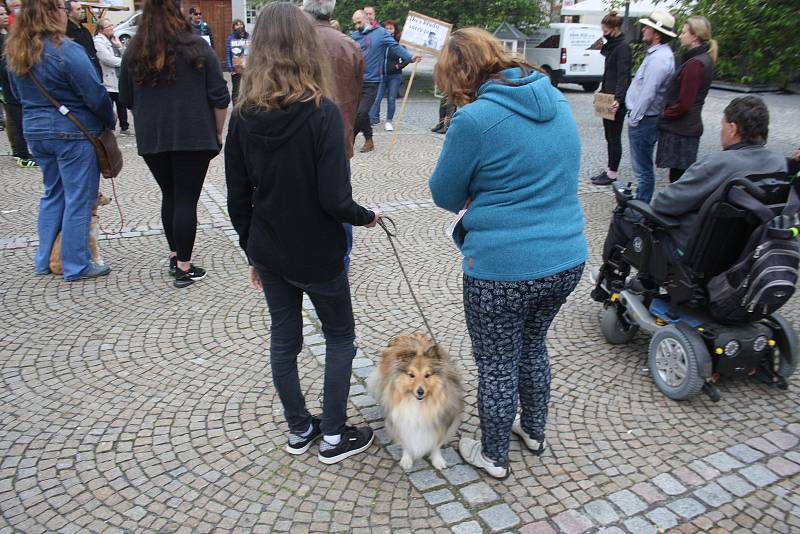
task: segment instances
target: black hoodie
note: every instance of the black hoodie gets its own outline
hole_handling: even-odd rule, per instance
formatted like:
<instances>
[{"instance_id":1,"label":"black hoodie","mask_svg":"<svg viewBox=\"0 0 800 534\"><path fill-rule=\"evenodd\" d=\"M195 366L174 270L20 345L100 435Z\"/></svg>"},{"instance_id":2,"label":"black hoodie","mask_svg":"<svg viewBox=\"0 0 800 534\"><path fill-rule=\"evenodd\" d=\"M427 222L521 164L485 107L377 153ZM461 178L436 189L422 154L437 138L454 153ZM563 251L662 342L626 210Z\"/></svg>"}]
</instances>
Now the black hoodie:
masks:
<instances>
[{"instance_id":1,"label":"black hoodie","mask_svg":"<svg viewBox=\"0 0 800 534\"><path fill-rule=\"evenodd\" d=\"M375 214L354 202L344 147L343 125L340 112L333 102L324 98L318 110L312 102L292 104L283 109L235 112L232 117L225 146L225 160L229 215L249 260L290 280L301 283L326 282L338 276L344 268L343 258L346 252L346 238L341 222L360 226L370 224Z\"/></svg>"}]
</instances>

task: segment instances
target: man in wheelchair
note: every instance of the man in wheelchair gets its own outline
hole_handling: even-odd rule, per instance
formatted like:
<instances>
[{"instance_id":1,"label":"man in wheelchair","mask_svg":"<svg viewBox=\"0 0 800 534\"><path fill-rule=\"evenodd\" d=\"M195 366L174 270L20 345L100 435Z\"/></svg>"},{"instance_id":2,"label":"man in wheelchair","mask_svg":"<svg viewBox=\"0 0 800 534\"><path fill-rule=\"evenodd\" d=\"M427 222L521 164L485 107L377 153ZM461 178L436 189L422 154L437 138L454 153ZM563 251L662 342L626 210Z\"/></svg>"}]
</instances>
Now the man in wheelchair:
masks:
<instances>
[{"instance_id":1,"label":"man in wheelchair","mask_svg":"<svg viewBox=\"0 0 800 534\"><path fill-rule=\"evenodd\" d=\"M674 252L679 257L683 255L703 205L721 185L733 178L757 174L786 172L786 160L780 155L766 148L769 122L769 112L762 100L754 95L733 99L725 109L722 117L721 136L722 151L704 157L691 166L679 180L666 186L654 199L650 205L653 212L669 230L668 234L667 253ZM599 302L606 302L613 290L622 288L630 267L624 260L622 252L633 236L636 225L645 218L641 211L628 207L622 210L618 207L614 212L603 250L603 262L592 297ZM652 286L652 280L643 278L633 281L636 288L643 291Z\"/></svg>"},{"instance_id":2,"label":"man in wheelchair","mask_svg":"<svg viewBox=\"0 0 800 534\"><path fill-rule=\"evenodd\" d=\"M722 151L704 157L691 166L679 180L665 187L650 204L635 199L629 188L614 188L617 202L603 250L603 265L593 271L592 299L605 304L600 327L609 343L627 343L640 328L652 334L649 363L654 382L668 397L678 400L689 398L703 389L716 400L720 397L714 385L719 376L766 372L768 381L784 386L798 356L797 335L787 321L774 312L794 293L800 259L800 245L795 238L800 231L800 201L786 172L786 159L764 147L768 134L769 113L762 99L752 96L733 99L724 111L721 127ZM632 266L637 270L637 276L629 276Z\"/></svg>"}]
</instances>

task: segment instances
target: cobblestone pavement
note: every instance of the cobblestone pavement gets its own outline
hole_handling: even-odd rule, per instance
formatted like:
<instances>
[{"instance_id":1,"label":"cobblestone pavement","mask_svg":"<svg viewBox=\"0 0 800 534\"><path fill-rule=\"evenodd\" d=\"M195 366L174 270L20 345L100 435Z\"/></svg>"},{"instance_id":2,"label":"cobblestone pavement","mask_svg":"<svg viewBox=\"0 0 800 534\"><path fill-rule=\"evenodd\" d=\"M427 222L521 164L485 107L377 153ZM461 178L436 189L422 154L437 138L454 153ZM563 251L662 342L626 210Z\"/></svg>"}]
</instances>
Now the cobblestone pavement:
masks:
<instances>
[{"instance_id":1,"label":"cobblestone pavement","mask_svg":"<svg viewBox=\"0 0 800 534\"><path fill-rule=\"evenodd\" d=\"M115 194L124 208L125 222L121 230L113 205L103 208L101 219L110 233L101 244L102 254L114 270L108 278L71 284L54 277L33 276L39 172L14 168L11 158L0 158L0 242L3 264L0 289L0 532L459 532L691 532L800 532L800 399L795 378L786 392L747 380L723 382L719 404L702 397L678 404L659 394L646 370L647 337L641 334L629 346L611 347L600 336L597 305L588 298L589 283L584 280L555 320L549 341L553 375L553 396L547 438L552 447L541 458L525 453L512 438L510 479L499 483L462 463L451 445L444 453L450 467L440 471L420 460L407 473L398 466L399 449L387 442L380 411L363 389L378 350L393 335L423 327L384 235L378 230L356 229L351 276L359 347L351 385L350 420L375 427L379 443L366 454L331 467L321 465L313 453L293 458L282 451L286 430L268 366L268 324L263 297L246 287L246 267L227 217L222 160L214 159L201 201L195 260L211 274L190 289L174 290L168 277L165 244L158 216L159 193L130 138L122 138L127 163ZM399 227L398 248L439 340L454 354L464 372L467 404L461 435L478 433L475 368L463 319L459 254L443 234L450 216L432 206L426 185L443 139L426 131L435 122L437 102L431 98L412 101L394 154L387 158L388 134L378 131L375 152L353 159L353 187L358 200L392 215ZM591 96L565 87L583 137L581 200L586 216L592 263L596 264L612 205L611 193L585 180L604 166L605 152L600 122L591 114ZM305 303L306 346L298 361L311 410L319 410L325 344L312 308ZM800 144L796 126L798 97L768 96L773 118L771 145L784 152ZM735 94L711 91L704 115L707 128L700 150L718 150L718 124L722 108ZM797 298L783 311L797 328L800 324ZM622 172L630 176L626 144Z\"/></svg>"}]
</instances>

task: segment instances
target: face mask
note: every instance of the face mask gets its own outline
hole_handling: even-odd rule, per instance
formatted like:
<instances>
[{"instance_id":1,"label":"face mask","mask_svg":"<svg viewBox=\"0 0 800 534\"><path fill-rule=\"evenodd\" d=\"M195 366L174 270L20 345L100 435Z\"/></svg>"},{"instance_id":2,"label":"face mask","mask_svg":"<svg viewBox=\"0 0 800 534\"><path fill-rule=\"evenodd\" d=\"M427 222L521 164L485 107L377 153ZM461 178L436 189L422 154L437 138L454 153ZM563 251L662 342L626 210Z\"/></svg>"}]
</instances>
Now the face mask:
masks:
<instances>
[{"instance_id":1,"label":"face mask","mask_svg":"<svg viewBox=\"0 0 800 534\"><path fill-rule=\"evenodd\" d=\"M12 9L12 10L15 15L20 13L21 11L21 7L16 7Z\"/></svg>"}]
</instances>

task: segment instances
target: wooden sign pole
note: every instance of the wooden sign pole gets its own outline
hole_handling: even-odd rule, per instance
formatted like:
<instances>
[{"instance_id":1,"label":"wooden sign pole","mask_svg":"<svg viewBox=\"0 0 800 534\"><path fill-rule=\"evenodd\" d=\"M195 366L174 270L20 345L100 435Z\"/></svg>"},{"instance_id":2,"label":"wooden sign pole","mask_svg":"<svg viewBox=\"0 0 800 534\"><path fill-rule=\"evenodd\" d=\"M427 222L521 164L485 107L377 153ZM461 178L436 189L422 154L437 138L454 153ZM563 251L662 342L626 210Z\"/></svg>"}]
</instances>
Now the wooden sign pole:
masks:
<instances>
[{"instance_id":1,"label":"wooden sign pole","mask_svg":"<svg viewBox=\"0 0 800 534\"><path fill-rule=\"evenodd\" d=\"M391 157L394 147L396 143L402 119L403 119L407 102L415 76L418 64L416 61L413 65L412 73L408 82L408 83L397 119L394 123L394 130L388 153L388 157Z\"/></svg>"}]
</instances>

